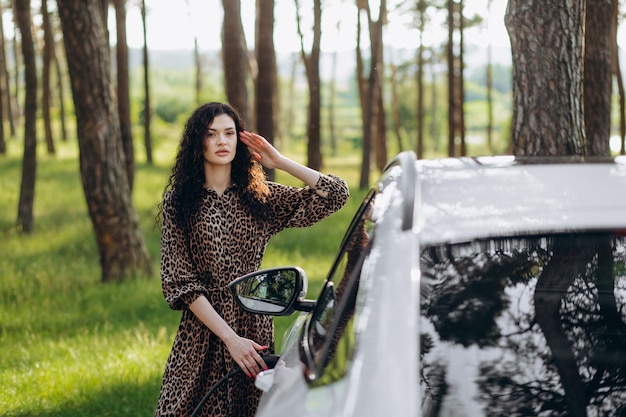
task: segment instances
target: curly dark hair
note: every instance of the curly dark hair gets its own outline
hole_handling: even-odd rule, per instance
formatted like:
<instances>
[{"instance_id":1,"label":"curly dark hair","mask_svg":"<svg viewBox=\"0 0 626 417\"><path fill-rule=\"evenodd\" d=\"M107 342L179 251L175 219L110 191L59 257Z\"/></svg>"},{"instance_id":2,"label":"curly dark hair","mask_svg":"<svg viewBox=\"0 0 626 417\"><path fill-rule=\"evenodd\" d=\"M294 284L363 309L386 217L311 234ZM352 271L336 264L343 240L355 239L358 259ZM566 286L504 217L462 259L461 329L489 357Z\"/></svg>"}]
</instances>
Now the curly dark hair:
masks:
<instances>
[{"instance_id":1,"label":"curly dark hair","mask_svg":"<svg viewBox=\"0 0 626 417\"><path fill-rule=\"evenodd\" d=\"M236 110L228 104L216 102L211 102L198 107L186 122L173 168L164 192L171 190L175 224L187 233L190 229L191 220L198 209L203 195L205 179L204 170L204 139L215 117L224 114L231 117L235 123L237 134L236 154L232 162L231 179L241 197L243 204L248 207L250 214L258 219L266 219L269 213L269 205L267 199L269 190L265 181L266 177L263 168L260 163L253 159L250 151L239 139L239 135L245 128L244 123ZM162 202L158 212L162 215Z\"/></svg>"}]
</instances>

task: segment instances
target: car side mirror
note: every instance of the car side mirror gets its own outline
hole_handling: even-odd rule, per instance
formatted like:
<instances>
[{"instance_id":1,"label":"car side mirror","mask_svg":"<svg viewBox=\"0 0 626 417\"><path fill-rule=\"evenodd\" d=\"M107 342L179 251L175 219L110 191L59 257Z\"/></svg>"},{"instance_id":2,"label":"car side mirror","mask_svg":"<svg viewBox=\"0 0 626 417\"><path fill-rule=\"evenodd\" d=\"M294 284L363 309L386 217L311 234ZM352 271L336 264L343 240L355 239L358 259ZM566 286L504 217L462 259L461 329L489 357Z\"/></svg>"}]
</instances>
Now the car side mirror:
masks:
<instances>
[{"instance_id":1,"label":"car side mirror","mask_svg":"<svg viewBox=\"0 0 626 417\"><path fill-rule=\"evenodd\" d=\"M316 301L304 299L308 286L308 282L306 274L300 267L283 267L260 270L240 277L231 282L229 286L238 305L246 311L252 313L279 316L289 315L296 311L312 311Z\"/></svg>"}]
</instances>

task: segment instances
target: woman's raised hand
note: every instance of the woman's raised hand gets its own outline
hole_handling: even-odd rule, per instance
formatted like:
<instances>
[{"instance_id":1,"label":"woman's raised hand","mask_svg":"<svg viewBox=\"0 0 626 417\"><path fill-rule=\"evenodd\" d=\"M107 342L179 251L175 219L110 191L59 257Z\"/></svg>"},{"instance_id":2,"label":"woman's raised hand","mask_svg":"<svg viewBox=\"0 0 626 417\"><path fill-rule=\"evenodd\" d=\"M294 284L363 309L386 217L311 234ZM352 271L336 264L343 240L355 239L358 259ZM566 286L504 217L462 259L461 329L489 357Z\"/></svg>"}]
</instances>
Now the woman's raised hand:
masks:
<instances>
[{"instance_id":1,"label":"woman's raised hand","mask_svg":"<svg viewBox=\"0 0 626 417\"><path fill-rule=\"evenodd\" d=\"M265 138L255 133L245 131L240 132L240 140L251 150L253 158L260 162L263 166L269 169L277 168L282 159L282 156L277 149L272 146Z\"/></svg>"}]
</instances>

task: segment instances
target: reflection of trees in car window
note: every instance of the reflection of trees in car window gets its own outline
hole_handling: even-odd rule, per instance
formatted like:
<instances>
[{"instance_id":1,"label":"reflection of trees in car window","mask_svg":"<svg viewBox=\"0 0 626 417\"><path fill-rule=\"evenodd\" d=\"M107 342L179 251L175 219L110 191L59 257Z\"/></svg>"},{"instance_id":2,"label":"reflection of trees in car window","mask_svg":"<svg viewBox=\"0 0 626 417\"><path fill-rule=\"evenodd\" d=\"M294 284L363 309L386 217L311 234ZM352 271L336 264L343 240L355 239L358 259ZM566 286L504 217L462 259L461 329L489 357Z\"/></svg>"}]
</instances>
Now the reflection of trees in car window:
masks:
<instances>
[{"instance_id":1,"label":"reflection of trees in car window","mask_svg":"<svg viewBox=\"0 0 626 417\"><path fill-rule=\"evenodd\" d=\"M359 283L364 250L367 246L369 239L365 226L365 219L362 219L349 239L342 254L342 261L334 277L339 284L334 294L332 320L327 321L331 333L317 338L315 350L318 354L318 367L323 368L323 376L316 381L316 386L332 382L340 378L344 375L354 346L355 336L352 329L354 312ZM328 341L327 336L332 337Z\"/></svg>"},{"instance_id":2,"label":"reflection of trees in car window","mask_svg":"<svg viewBox=\"0 0 626 417\"><path fill-rule=\"evenodd\" d=\"M240 284L238 290L240 295L250 299L263 301L279 305L284 305L291 297L295 291L296 281L296 270L290 270L282 269L275 271L271 271L257 276Z\"/></svg>"},{"instance_id":3,"label":"reflection of trees in car window","mask_svg":"<svg viewBox=\"0 0 626 417\"><path fill-rule=\"evenodd\" d=\"M291 294L293 294L295 290L296 278L296 272L292 270L286 271L286 270L270 275L267 279L267 298L274 301L283 302L289 299Z\"/></svg>"},{"instance_id":4,"label":"reflection of trees in car window","mask_svg":"<svg viewBox=\"0 0 626 417\"><path fill-rule=\"evenodd\" d=\"M624 238L606 233L566 234L542 237L492 240L431 248L422 252L421 263L425 286L422 295L421 373L425 404L432 410L448 410L454 403L463 404L467 410L482 410L475 414L468 411L456 415L508 415L585 416L624 415L626 411L626 273L625 263L626 245ZM464 393L452 388L456 374L450 363L474 364L474 370L461 377ZM446 375L438 378L443 369Z\"/></svg>"},{"instance_id":5,"label":"reflection of trees in car window","mask_svg":"<svg viewBox=\"0 0 626 417\"><path fill-rule=\"evenodd\" d=\"M318 300L309 325L308 340L307 344L312 371L316 379L313 383L319 385L331 382L344 375L346 370L348 361L351 357L356 336L352 325L352 321L359 284L361 267L369 240L369 231L372 227L371 216L371 205L375 195L375 191L370 191L358 211L349 228L342 242L340 251Z\"/></svg>"},{"instance_id":6,"label":"reflection of trees in car window","mask_svg":"<svg viewBox=\"0 0 626 417\"><path fill-rule=\"evenodd\" d=\"M340 255L340 260L330 281L328 287L328 291L318 300L326 306L316 319L315 328L317 331L314 335L314 350L317 352L321 351L326 338L325 337L330 328L335 318L336 306L342 301L344 296L348 295L348 299L344 300L345 306L339 319L342 323L348 319L353 313L356 293L358 290L358 279L351 289L349 294L345 294L349 281L350 276L358 262L360 256L368 241L368 236L364 226L365 221L361 220L354 233L351 235L346 243L344 251ZM343 324L337 327L342 328Z\"/></svg>"}]
</instances>

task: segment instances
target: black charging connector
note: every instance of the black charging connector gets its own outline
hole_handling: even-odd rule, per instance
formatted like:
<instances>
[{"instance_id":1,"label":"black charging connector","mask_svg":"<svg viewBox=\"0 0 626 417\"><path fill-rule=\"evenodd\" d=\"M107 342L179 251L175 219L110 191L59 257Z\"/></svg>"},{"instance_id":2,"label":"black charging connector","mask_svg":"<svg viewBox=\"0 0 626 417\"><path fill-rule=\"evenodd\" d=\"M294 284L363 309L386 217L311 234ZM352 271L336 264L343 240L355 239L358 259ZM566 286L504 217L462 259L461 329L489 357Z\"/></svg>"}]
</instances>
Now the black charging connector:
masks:
<instances>
[{"instance_id":1,"label":"black charging connector","mask_svg":"<svg viewBox=\"0 0 626 417\"><path fill-rule=\"evenodd\" d=\"M197 417L202 409L202 408L206 402L215 391L224 383L229 379L239 373L243 373L242 369L238 366L229 372L216 383L212 386L199 403L194 410L190 416L191 417ZM276 365L279 359L279 356L272 354L270 354L262 357L263 360L268 367L268 369L273 369Z\"/></svg>"}]
</instances>

